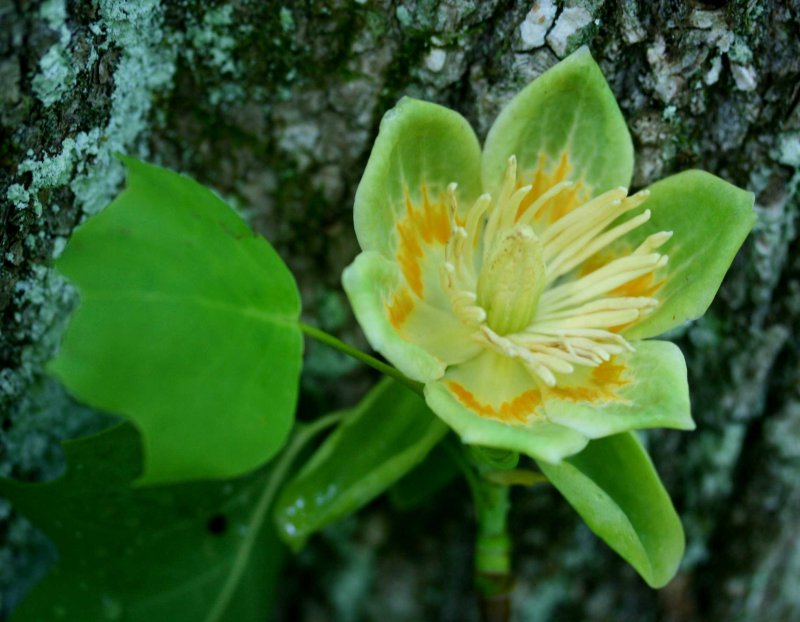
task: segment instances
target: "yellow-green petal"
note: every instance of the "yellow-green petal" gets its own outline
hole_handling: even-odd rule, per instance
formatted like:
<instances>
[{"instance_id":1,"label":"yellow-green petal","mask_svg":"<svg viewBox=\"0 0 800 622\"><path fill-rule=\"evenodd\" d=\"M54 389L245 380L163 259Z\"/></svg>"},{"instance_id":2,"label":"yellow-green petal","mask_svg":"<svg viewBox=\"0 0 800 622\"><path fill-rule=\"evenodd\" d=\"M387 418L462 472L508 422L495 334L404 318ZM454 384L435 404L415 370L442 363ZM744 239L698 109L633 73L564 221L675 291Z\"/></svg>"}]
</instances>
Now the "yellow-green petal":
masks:
<instances>
[{"instance_id":1,"label":"yellow-green petal","mask_svg":"<svg viewBox=\"0 0 800 622\"><path fill-rule=\"evenodd\" d=\"M633 146L625 121L607 82L588 49L583 47L543 74L514 97L498 116L487 137L482 160L482 176L485 190L494 194L501 185L508 158L515 154L523 183L535 183L534 172L539 168L548 174L550 182L563 180L582 181L582 190L588 196L596 196L614 187L629 186L633 169ZM570 169L562 175L552 175L559 165Z\"/></svg>"},{"instance_id":2,"label":"yellow-green petal","mask_svg":"<svg viewBox=\"0 0 800 622\"><path fill-rule=\"evenodd\" d=\"M630 430L661 427L687 430L695 428L691 415L685 360L679 348L670 342L648 341L635 343L635 351L615 357L610 361L584 374L589 381L579 382L560 376L558 386L544 390L546 417L556 423L575 430L591 438L598 438Z\"/></svg>"},{"instance_id":3,"label":"yellow-green petal","mask_svg":"<svg viewBox=\"0 0 800 622\"><path fill-rule=\"evenodd\" d=\"M355 230L362 249L378 251L393 258L397 240L396 221L404 217L407 211L407 199L418 208L425 202L426 196L434 202L438 201L450 183L458 183L457 197L464 206L471 205L480 193L480 146L472 129L464 118L456 112L435 104L406 97L385 114L364 173L356 193L354 209Z\"/></svg>"},{"instance_id":4,"label":"yellow-green petal","mask_svg":"<svg viewBox=\"0 0 800 622\"><path fill-rule=\"evenodd\" d=\"M387 302L392 300L394 293L403 288L402 278L398 265L377 252L364 252L357 256L354 262L344 270L342 277L343 284L358 322L362 328L371 346L385 357L406 376L420 382L428 382L441 377L445 371L446 363L421 347L404 339L393 325L387 307Z\"/></svg>"},{"instance_id":5,"label":"yellow-green petal","mask_svg":"<svg viewBox=\"0 0 800 622\"><path fill-rule=\"evenodd\" d=\"M699 317L707 310L735 256L755 222L756 216L753 210L754 195L704 171L691 170L670 177L649 187L650 196L638 211L651 210L650 220L632 232L618 245L633 249L649 235L663 231L673 232L672 238L658 250L669 256L669 263L656 273L653 281L640 284L645 288L640 292L630 290L629 295L652 295L661 302L652 314L622 332L627 339L640 339L658 335L689 320Z\"/></svg>"},{"instance_id":6,"label":"yellow-green petal","mask_svg":"<svg viewBox=\"0 0 800 622\"><path fill-rule=\"evenodd\" d=\"M521 452L538 459L556 462L583 449L588 440L583 434L551 422L545 418L538 385L518 361L486 351L466 363L449 368L442 379L425 386L425 397L430 409L457 432L464 443Z\"/></svg>"}]
</instances>

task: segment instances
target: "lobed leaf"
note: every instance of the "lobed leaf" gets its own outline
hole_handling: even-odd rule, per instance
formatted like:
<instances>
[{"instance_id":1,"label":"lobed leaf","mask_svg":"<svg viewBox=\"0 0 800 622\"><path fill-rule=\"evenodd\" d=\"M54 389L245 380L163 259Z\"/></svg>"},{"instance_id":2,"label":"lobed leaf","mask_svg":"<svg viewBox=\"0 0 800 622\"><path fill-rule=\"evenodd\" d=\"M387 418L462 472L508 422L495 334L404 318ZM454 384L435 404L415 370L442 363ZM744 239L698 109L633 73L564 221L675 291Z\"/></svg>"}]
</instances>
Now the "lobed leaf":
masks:
<instances>
[{"instance_id":1,"label":"lobed leaf","mask_svg":"<svg viewBox=\"0 0 800 622\"><path fill-rule=\"evenodd\" d=\"M255 234L221 199L189 178L125 157L129 186L109 207L77 229L56 267L79 287L81 303L72 318L59 354L49 367L77 398L99 409L129 417L141 432L144 446L144 470L140 481L147 484L239 475L266 462L282 447L293 424L303 340L298 325L300 299L293 277L270 244Z\"/></svg>"},{"instance_id":2,"label":"lobed leaf","mask_svg":"<svg viewBox=\"0 0 800 622\"><path fill-rule=\"evenodd\" d=\"M32 591L12 615L11 622L50 622L61 619L88 622L120 619L129 622L259 622L269 617L274 601L276 583L284 552L266 518L265 498L269 468L229 482L190 483L148 488L131 487L142 465L140 437L131 424L122 424L100 434L64 443L68 468L63 478L40 484L22 484L0 478L0 493L56 542L60 561Z\"/></svg>"}]
</instances>

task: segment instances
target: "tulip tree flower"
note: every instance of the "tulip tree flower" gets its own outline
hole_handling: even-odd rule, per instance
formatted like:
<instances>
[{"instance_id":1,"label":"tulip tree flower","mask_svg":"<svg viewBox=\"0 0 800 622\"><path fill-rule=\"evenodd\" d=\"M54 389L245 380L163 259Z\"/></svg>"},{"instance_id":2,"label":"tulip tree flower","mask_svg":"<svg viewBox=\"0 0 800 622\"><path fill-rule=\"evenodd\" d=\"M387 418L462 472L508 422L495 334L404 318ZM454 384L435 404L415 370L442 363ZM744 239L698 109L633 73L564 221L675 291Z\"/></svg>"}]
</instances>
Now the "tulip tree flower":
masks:
<instances>
[{"instance_id":1,"label":"tulip tree flower","mask_svg":"<svg viewBox=\"0 0 800 622\"><path fill-rule=\"evenodd\" d=\"M355 199L354 222L362 252L346 270L342 282L369 343L406 376L424 384L424 396L431 410L457 432L465 443L520 452L553 465L583 449L589 441L636 429L659 427L693 429L683 353L674 344L653 338L704 313L754 221L752 195L710 174L695 170L677 174L629 196L633 167L633 144L620 110L602 74L585 47L540 76L510 101L490 129L482 152L473 130L458 113L431 103L405 98L385 115Z\"/></svg>"}]
</instances>

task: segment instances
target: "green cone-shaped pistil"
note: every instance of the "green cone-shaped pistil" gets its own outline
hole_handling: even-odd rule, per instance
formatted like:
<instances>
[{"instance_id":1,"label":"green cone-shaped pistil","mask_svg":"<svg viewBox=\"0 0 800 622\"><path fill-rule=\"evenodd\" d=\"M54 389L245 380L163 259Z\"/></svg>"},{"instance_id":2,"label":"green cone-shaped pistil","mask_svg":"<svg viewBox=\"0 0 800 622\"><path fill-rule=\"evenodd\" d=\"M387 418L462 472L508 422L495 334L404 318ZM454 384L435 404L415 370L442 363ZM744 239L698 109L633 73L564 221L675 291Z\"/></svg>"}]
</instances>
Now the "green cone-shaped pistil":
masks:
<instances>
[{"instance_id":1,"label":"green cone-shaped pistil","mask_svg":"<svg viewBox=\"0 0 800 622\"><path fill-rule=\"evenodd\" d=\"M487 312L487 322L490 328L501 335L519 332L531 324L545 283L545 268L543 257L542 244L529 226L521 225L502 232L495 243L486 262L481 270L477 287L478 304Z\"/></svg>"}]
</instances>

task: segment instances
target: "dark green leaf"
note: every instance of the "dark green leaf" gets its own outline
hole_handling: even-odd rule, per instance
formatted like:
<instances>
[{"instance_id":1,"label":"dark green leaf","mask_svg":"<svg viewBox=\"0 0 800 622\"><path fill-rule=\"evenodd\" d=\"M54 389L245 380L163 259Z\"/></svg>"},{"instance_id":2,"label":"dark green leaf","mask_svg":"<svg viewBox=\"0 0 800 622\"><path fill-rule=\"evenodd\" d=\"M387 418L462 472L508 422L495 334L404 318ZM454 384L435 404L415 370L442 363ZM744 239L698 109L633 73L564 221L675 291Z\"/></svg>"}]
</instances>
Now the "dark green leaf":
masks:
<instances>
[{"instance_id":1,"label":"dark green leaf","mask_svg":"<svg viewBox=\"0 0 800 622\"><path fill-rule=\"evenodd\" d=\"M359 508L380 494L421 461L448 430L447 426L431 413L423 399L404 386L385 378L362 401L351 413L345 416L345 421L321 446L298 475L283 490L275 506L275 519L279 535L293 547L298 548L317 530Z\"/></svg>"},{"instance_id":2,"label":"dark green leaf","mask_svg":"<svg viewBox=\"0 0 800 622\"><path fill-rule=\"evenodd\" d=\"M269 468L229 482L206 482L144 488L130 487L141 467L140 437L131 425L123 424L94 436L65 443L68 470L61 479L41 484L22 484L0 479L0 493L56 542L61 560L12 615L12 622L96 622L112 620L131 622L262 622L268 618L283 550L266 518L269 491L266 485Z\"/></svg>"},{"instance_id":3,"label":"dark green leaf","mask_svg":"<svg viewBox=\"0 0 800 622\"><path fill-rule=\"evenodd\" d=\"M142 434L145 460L141 482L150 483L237 476L262 464L282 447L293 422L303 341L297 324L300 308L299 296L292 276L270 244L258 236L218 197L187 177L127 158L128 187L108 208L77 230L56 266L80 289L81 303L72 319L59 355L50 367L78 398L97 408L131 418Z\"/></svg>"},{"instance_id":4,"label":"dark green leaf","mask_svg":"<svg viewBox=\"0 0 800 622\"><path fill-rule=\"evenodd\" d=\"M460 472L457 464L451 457L441 442L426 456L424 460L395 484L389 491L390 499L395 506L403 510L415 507L424 502L450 483Z\"/></svg>"},{"instance_id":5,"label":"dark green leaf","mask_svg":"<svg viewBox=\"0 0 800 622\"><path fill-rule=\"evenodd\" d=\"M685 546L683 529L671 501L658 476L648 455L636 437L629 432L592 441L582 452L555 465L540 461L539 466L547 477L599 537L633 566L651 587L658 588L669 582L677 571Z\"/></svg>"}]
</instances>

